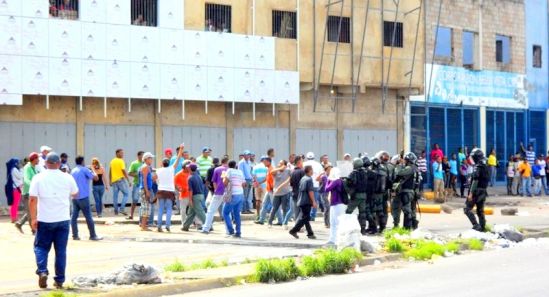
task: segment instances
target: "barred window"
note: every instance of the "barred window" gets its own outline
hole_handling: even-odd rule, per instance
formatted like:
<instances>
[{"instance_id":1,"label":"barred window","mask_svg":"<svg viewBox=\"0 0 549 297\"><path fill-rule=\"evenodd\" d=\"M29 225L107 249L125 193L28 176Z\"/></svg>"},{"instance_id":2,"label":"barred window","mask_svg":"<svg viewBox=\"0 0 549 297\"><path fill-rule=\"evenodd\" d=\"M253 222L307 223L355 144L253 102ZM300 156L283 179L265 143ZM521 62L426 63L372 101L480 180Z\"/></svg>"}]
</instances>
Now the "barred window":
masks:
<instances>
[{"instance_id":1,"label":"barred window","mask_svg":"<svg viewBox=\"0 0 549 297\"><path fill-rule=\"evenodd\" d=\"M78 20L79 5L78 0L49 0L49 13L50 17L63 19L74 20Z\"/></svg>"},{"instance_id":2,"label":"barred window","mask_svg":"<svg viewBox=\"0 0 549 297\"><path fill-rule=\"evenodd\" d=\"M131 0L131 11L132 25L143 26L157 26L157 0Z\"/></svg>"},{"instance_id":3,"label":"barred window","mask_svg":"<svg viewBox=\"0 0 549 297\"><path fill-rule=\"evenodd\" d=\"M231 6L227 5L213 4L206 3L205 24L205 31L218 32L225 32L227 33L231 32Z\"/></svg>"},{"instance_id":4,"label":"barred window","mask_svg":"<svg viewBox=\"0 0 549 297\"><path fill-rule=\"evenodd\" d=\"M533 67L536 68L542 68L542 47L539 45L534 45L533 48Z\"/></svg>"},{"instance_id":5,"label":"barred window","mask_svg":"<svg viewBox=\"0 0 549 297\"><path fill-rule=\"evenodd\" d=\"M296 12L281 11L273 10L272 13L272 36L281 38L285 38L296 39L297 35Z\"/></svg>"},{"instance_id":6,"label":"barred window","mask_svg":"<svg viewBox=\"0 0 549 297\"><path fill-rule=\"evenodd\" d=\"M328 16L327 25L327 36L328 42L350 43L350 17ZM338 30L341 22L341 29L339 32ZM339 36L339 41L338 39Z\"/></svg>"},{"instance_id":7,"label":"barred window","mask_svg":"<svg viewBox=\"0 0 549 297\"><path fill-rule=\"evenodd\" d=\"M384 21L384 46L391 46L396 47L403 48L403 24L402 22L398 22ZM393 32L395 33L394 40L394 45L393 42ZM396 31L395 28L395 24L396 26Z\"/></svg>"}]
</instances>

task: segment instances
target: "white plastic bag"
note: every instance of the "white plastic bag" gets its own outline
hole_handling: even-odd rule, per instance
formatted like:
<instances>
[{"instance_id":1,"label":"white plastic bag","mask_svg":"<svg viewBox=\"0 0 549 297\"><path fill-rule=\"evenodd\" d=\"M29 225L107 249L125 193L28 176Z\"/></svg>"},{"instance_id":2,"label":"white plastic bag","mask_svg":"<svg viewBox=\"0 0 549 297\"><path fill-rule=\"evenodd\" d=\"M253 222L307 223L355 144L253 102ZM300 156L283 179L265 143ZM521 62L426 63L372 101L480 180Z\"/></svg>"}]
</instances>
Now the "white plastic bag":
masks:
<instances>
[{"instance_id":1,"label":"white plastic bag","mask_svg":"<svg viewBox=\"0 0 549 297\"><path fill-rule=\"evenodd\" d=\"M341 250L348 247L352 247L359 251L360 251L361 245L360 239L361 239L360 227L357 216L352 214L343 214L338 217L338 225L336 245L338 250Z\"/></svg>"}]
</instances>

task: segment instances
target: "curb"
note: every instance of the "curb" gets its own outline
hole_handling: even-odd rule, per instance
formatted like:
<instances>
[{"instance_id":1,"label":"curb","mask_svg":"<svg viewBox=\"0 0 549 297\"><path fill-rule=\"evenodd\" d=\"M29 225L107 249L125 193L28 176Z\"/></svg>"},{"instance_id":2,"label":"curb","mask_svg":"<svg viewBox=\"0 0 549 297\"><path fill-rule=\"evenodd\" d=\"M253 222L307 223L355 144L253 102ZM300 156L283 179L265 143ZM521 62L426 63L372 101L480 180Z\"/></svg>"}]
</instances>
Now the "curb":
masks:
<instances>
[{"instance_id":1,"label":"curb","mask_svg":"<svg viewBox=\"0 0 549 297\"><path fill-rule=\"evenodd\" d=\"M96 297L115 297L138 296L151 297L172 295L203 291L227 287L238 284L239 280L245 279L251 275L249 273L226 278L213 278L165 284L151 285L146 285L130 288L123 288L117 289L107 292L92 294ZM359 262L360 267L370 266L374 265L376 261L385 262L395 261L402 258L400 254L386 254L386 255L370 257L364 259Z\"/></svg>"}]
</instances>

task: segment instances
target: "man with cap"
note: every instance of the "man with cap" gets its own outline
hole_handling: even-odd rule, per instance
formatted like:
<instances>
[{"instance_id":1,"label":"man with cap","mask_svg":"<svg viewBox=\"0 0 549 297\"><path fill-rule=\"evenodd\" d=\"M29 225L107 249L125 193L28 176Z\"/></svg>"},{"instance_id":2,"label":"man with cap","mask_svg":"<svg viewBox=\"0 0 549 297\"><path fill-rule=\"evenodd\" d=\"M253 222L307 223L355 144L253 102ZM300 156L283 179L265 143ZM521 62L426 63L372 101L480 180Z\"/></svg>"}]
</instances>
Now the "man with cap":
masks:
<instances>
[{"instance_id":1,"label":"man with cap","mask_svg":"<svg viewBox=\"0 0 549 297\"><path fill-rule=\"evenodd\" d=\"M348 161L350 162L352 161L352 157L351 154L347 153L345 155L344 153L343 159L344 161Z\"/></svg>"},{"instance_id":2,"label":"man with cap","mask_svg":"<svg viewBox=\"0 0 549 297\"><path fill-rule=\"evenodd\" d=\"M61 171L65 172L66 173L71 173L71 169L69 165L68 164L68 155L65 153L61 153L60 157L61 161L61 165L60 167Z\"/></svg>"},{"instance_id":3,"label":"man with cap","mask_svg":"<svg viewBox=\"0 0 549 297\"><path fill-rule=\"evenodd\" d=\"M143 154L143 164L139 171L138 179L139 183L140 195L140 204L141 202L140 211L140 221L141 231L151 231L148 228L148 220L150 212L150 207L151 203L155 203L154 196L152 192L153 182L153 172L152 165L154 156L151 152L147 152Z\"/></svg>"},{"instance_id":4,"label":"man with cap","mask_svg":"<svg viewBox=\"0 0 549 297\"><path fill-rule=\"evenodd\" d=\"M196 164L198 167L199 174L203 181L205 181L208 169L213 166L213 160L210 156L210 155L212 151L208 146L202 148L202 155L197 158L196 160Z\"/></svg>"},{"instance_id":5,"label":"man with cap","mask_svg":"<svg viewBox=\"0 0 549 297\"><path fill-rule=\"evenodd\" d=\"M36 168L38 173L39 173L46 169L46 157L48 153L52 151L52 148L46 145L44 145L40 147L40 156L38 165Z\"/></svg>"},{"instance_id":6,"label":"man with cap","mask_svg":"<svg viewBox=\"0 0 549 297\"><path fill-rule=\"evenodd\" d=\"M78 187L79 191L78 196L72 200L72 206L71 225L73 240L80 240L78 233L77 219L81 210L85 218L90 235L90 240L97 241L103 238L98 237L95 231L95 225L92 216L89 198L90 180L98 181L98 176L92 170L84 166L84 156L77 156L75 160L76 166L70 173L74 179Z\"/></svg>"},{"instance_id":7,"label":"man with cap","mask_svg":"<svg viewBox=\"0 0 549 297\"><path fill-rule=\"evenodd\" d=\"M313 170L313 176L312 174L313 184L313 191L317 207L313 207L311 210L311 220L313 221L315 220L318 207L321 207L321 203L319 191L320 185L318 178L324 171L323 167L319 162L315 160L315 154L312 152L308 152L306 155L307 161L304 162L303 167L311 166Z\"/></svg>"},{"instance_id":8,"label":"man with cap","mask_svg":"<svg viewBox=\"0 0 549 297\"><path fill-rule=\"evenodd\" d=\"M189 231L189 227L193 222L196 216L203 222L207 221L205 214L202 204L204 200L204 193L206 193L206 189L204 185L203 181L198 172L198 167L196 163L192 163L187 166L191 172L191 174L188 180L189 192L190 198L189 202L190 208L188 215L183 225L182 230L185 231Z\"/></svg>"},{"instance_id":9,"label":"man with cap","mask_svg":"<svg viewBox=\"0 0 549 297\"><path fill-rule=\"evenodd\" d=\"M39 162L40 157L38 153L34 152L28 155L29 161L23 168L23 183L22 200L21 202L24 207L24 213L22 217L15 223L15 227L23 234L22 226L29 220L29 225L32 225L32 221L30 221L29 202L29 193L30 185L33 179L37 173L37 166ZM35 233L33 229L33 234Z\"/></svg>"},{"instance_id":10,"label":"man with cap","mask_svg":"<svg viewBox=\"0 0 549 297\"><path fill-rule=\"evenodd\" d=\"M76 198L78 194L78 188L75 181L71 176L60 171L60 158L58 154L51 152L46 156L46 164L47 168L40 174L34 177L31 183L29 191L29 205L31 217L31 223L32 229L36 231L36 236L34 242L34 250L37 266L36 272L39 278L38 283L40 288L47 288L48 268L47 269L48 255L52 245L54 246L56 258L55 261L55 269L54 286L57 288L62 288L65 281L66 253L70 226L70 201L69 197Z\"/></svg>"},{"instance_id":11,"label":"man with cap","mask_svg":"<svg viewBox=\"0 0 549 297\"><path fill-rule=\"evenodd\" d=\"M246 186L244 189L244 198L243 209L242 214L253 214L252 210L253 208L252 200L253 196L250 195L253 182L252 171L249 161L250 162L251 153L248 149L243 152L243 158L239 161L238 165L238 169L242 171L246 182Z\"/></svg>"}]
</instances>

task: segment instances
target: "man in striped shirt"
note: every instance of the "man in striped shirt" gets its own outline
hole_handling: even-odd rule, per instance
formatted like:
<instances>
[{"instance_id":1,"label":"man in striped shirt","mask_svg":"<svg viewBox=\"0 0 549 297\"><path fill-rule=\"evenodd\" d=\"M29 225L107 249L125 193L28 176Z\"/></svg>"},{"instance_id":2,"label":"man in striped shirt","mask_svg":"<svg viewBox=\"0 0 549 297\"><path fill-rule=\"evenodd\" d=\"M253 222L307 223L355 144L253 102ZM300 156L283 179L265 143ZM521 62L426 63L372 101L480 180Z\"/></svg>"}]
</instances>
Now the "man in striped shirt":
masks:
<instances>
[{"instance_id":1,"label":"man in striped shirt","mask_svg":"<svg viewBox=\"0 0 549 297\"><path fill-rule=\"evenodd\" d=\"M419 186L419 191L422 192L423 192L424 186L424 184L427 180L427 162L425 157L426 155L425 151L423 150L420 155L420 156L417 161L417 163L418 169L421 174L422 178L422 180Z\"/></svg>"},{"instance_id":2,"label":"man in striped shirt","mask_svg":"<svg viewBox=\"0 0 549 297\"><path fill-rule=\"evenodd\" d=\"M526 159L530 165L531 166L533 166L536 158L535 153L531 144L528 147L526 150L522 142L520 144L521 150L525 156L526 158Z\"/></svg>"},{"instance_id":3,"label":"man in striped shirt","mask_svg":"<svg viewBox=\"0 0 549 297\"><path fill-rule=\"evenodd\" d=\"M196 161L198 168L199 173L203 180L204 181L206 177L207 173L207 172L213 165L213 160L210 156L210 155L212 151L209 147L203 147L202 150L202 155L197 158Z\"/></svg>"}]
</instances>

